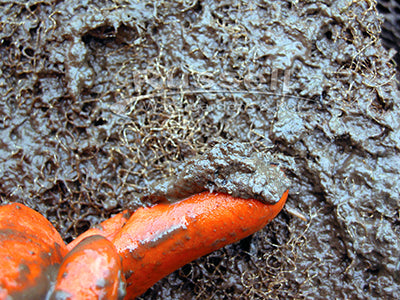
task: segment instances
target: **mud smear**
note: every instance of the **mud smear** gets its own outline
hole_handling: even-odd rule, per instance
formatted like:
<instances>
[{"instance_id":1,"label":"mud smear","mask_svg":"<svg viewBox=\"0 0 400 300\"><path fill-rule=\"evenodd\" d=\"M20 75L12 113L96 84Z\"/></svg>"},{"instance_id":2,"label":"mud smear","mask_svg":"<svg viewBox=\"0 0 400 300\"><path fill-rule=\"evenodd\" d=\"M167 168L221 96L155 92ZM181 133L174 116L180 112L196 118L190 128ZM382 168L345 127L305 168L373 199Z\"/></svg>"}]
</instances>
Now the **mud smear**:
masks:
<instances>
[{"instance_id":1,"label":"mud smear","mask_svg":"<svg viewBox=\"0 0 400 300\"><path fill-rule=\"evenodd\" d=\"M168 202L172 203L187 198L192 195L206 191L226 193L236 197L247 199L255 199L265 203L274 204L278 202L282 196L284 192L290 188L290 182L279 167L273 164L273 158L267 153L252 153L242 144L235 142L218 144L202 155L198 155L179 166L174 174L166 179L157 181L144 192L141 197L141 201L153 203Z\"/></svg>"},{"instance_id":2,"label":"mud smear","mask_svg":"<svg viewBox=\"0 0 400 300\"><path fill-rule=\"evenodd\" d=\"M400 147L399 100L391 54L383 48L379 38L381 23L372 1L258 1L247 3L237 1L149 2L95 2L70 1L11 3L1 3L0 62L0 90L3 100L0 104L0 194L2 202L15 201L23 202L46 216L56 227L67 241L127 206L138 207L144 204L135 195L143 193L152 185L173 175L182 163L211 150L215 140L241 142L252 153L270 153L291 181L289 203L310 218L307 224L283 213L264 230L254 236L202 258L174 273L147 292L144 298L199 299L280 298L399 298L400 273L399 158Z\"/></svg>"}]
</instances>

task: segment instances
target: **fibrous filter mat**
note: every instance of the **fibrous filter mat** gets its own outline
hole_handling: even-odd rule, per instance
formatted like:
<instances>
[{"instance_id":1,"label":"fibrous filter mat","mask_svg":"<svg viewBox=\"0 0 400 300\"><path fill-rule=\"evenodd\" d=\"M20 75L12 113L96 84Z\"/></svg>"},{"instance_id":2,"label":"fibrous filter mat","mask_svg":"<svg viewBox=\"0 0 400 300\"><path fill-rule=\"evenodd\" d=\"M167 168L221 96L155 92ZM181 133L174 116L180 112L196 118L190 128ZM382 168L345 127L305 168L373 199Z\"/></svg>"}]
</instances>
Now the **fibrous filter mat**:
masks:
<instances>
[{"instance_id":1,"label":"fibrous filter mat","mask_svg":"<svg viewBox=\"0 0 400 300\"><path fill-rule=\"evenodd\" d=\"M199 259L168 276L146 292L142 299L400 299L400 188L399 177L400 161L399 100L393 50L384 49L380 37L383 19L377 11L375 1L82 1L75 1L3 1L0 5L0 89L2 97L0 104L0 194L2 203L15 201L24 203L46 216L68 242L84 231L128 206L135 207L146 205L137 196L157 181L170 177L183 162L209 150L218 142L239 142L253 152L269 153L291 181L290 194L287 205L308 217L307 223L293 216L285 210L263 230L246 239Z\"/></svg>"}]
</instances>

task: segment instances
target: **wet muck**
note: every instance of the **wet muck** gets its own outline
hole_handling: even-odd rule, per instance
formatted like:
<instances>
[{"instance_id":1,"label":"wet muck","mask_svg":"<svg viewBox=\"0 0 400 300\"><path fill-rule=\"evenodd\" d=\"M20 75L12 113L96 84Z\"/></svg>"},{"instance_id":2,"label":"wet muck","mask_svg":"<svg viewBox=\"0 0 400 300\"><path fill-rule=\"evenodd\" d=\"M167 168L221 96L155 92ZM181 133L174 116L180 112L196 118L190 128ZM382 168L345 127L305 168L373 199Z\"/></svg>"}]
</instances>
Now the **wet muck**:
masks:
<instances>
[{"instance_id":1,"label":"wet muck","mask_svg":"<svg viewBox=\"0 0 400 300\"><path fill-rule=\"evenodd\" d=\"M309 299L317 298L356 299L400 299L400 105L393 52L383 47L380 37L383 19L377 11L375 1L90 1L68 1L3 1L0 5L0 184L0 203L20 202L42 214L52 223L67 243L91 227L128 208L134 209L163 200L174 201L181 196L174 185L201 180L193 193L220 188L242 197L250 191L272 201L291 182L287 204L309 217L307 223L284 212L258 233L188 264L162 280L145 293L142 299ZM286 177L276 178L283 171ZM194 175L191 179L179 174Z\"/></svg>"}]
</instances>

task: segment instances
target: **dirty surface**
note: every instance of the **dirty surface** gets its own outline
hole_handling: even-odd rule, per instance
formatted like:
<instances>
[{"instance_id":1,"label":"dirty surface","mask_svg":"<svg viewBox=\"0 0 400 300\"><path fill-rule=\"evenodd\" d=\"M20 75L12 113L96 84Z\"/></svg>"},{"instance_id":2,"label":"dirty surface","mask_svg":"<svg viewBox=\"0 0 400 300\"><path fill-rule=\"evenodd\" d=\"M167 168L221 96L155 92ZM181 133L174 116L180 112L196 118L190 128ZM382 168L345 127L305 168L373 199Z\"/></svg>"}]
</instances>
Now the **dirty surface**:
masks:
<instances>
[{"instance_id":1,"label":"dirty surface","mask_svg":"<svg viewBox=\"0 0 400 300\"><path fill-rule=\"evenodd\" d=\"M23 202L46 216L69 242L80 233L129 205L135 208L145 204L134 197L159 180L170 177L181 163L210 150L215 139L241 142L252 151L271 154L292 183L288 203L309 217L309 224L283 213L262 231L249 238L199 259L167 277L147 292L143 299L201 299L338 298L365 299L400 298L400 266L399 99L391 53L384 49L379 38L381 23L373 1L210 1L15 1L0 3L0 92L3 99L0 103L0 194L2 202L14 201Z\"/></svg>"}]
</instances>

